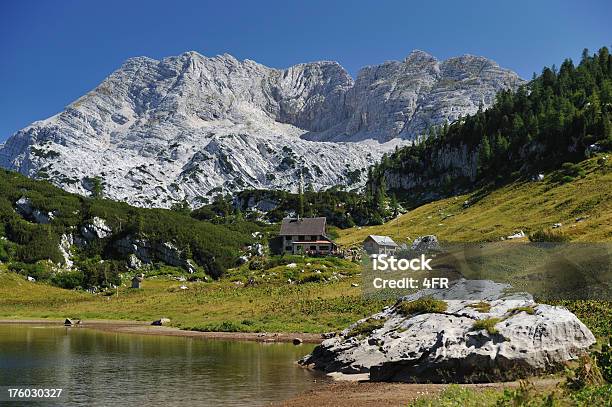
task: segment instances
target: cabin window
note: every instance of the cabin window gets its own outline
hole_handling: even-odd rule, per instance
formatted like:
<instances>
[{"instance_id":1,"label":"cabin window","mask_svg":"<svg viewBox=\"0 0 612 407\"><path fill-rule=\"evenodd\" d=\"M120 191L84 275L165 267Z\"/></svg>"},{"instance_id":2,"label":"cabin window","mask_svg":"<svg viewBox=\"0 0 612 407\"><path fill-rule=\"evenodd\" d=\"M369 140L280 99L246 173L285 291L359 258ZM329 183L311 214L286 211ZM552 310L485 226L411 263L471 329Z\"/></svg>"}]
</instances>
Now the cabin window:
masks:
<instances>
[{"instance_id":1,"label":"cabin window","mask_svg":"<svg viewBox=\"0 0 612 407\"><path fill-rule=\"evenodd\" d=\"M310 250L314 251L318 250L317 249L316 245L312 245L314 246L310 246Z\"/></svg>"},{"instance_id":2,"label":"cabin window","mask_svg":"<svg viewBox=\"0 0 612 407\"><path fill-rule=\"evenodd\" d=\"M304 235L300 235L299 237L299 241L304 241L305 237Z\"/></svg>"}]
</instances>

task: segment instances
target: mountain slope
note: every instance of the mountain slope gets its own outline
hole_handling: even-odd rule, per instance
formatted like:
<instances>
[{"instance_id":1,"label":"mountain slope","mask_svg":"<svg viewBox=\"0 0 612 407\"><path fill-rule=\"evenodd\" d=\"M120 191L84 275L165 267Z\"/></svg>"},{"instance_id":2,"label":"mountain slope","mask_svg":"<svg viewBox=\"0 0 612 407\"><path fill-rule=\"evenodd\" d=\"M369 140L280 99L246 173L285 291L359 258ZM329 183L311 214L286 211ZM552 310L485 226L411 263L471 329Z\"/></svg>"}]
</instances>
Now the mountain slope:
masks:
<instances>
[{"instance_id":1,"label":"mountain slope","mask_svg":"<svg viewBox=\"0 0 612 407\"><path fill-rule=\"evenodd\" d=\"M488 106L499 89L514 88L521 82L517 75L484 58L468 56L450 59L441 63L425 53L413 52L404 62L391 62L362 70L355 84L345 70L336 62L317 62L297 65L284 70L272 69L249 60L239 61L228 54L210 58L191 52L159 61L143 57L130 59L96 88L73 103L56 116L34 123L12 136L0 150L0 165L32 177L47 179L69 191L85 194L92 190L94 176L102 181L105 196L140 206L170 207L174 202L185 200L196 206L206 202L217 192L255 188L296 189L300 174L316 189L338 184L360 186L365 179L365 168L399 143L395 138L410 140L430 126L476 111L480 104Z\"/></svg>"},{"instance_id":2,"label":"mountain slope","mask_svg":"<svg viewBox=\"0 0 612 407\"><path fill-rule=\"evenodd\" d=\"M570 241L595 242L612 242L612 157L603 154L579 163L584 173L583 177L563 184L558 181L563 171L548 173L542 181L518 181L493 190L481 190L425 204L383 225L341 230L338 243L344 245L358 245L370 234L389 235L398 242L409 242L418 236L434 234L444 241L459 242L497 241L520 230L529 233L549 229L557 222L563 225L554 231L565 234Z\"/></svg>"},{"instance_id":3,"label":"mountain slope","mask_svg":"<svg viewBox=\"0 0 612 407\"><path fill-rule=\"evenodd\" d=\"M138 208L122 203L104 199L91 199L66 192L46 182L30 179L18 173L0 170L0 261L10 269L43 280L55 277L62 278L59 267L72 269L80 282L72 285L85 287L116 284L120 273L148 264L150 270L170 266L215 277L221 275L226 268L234 266L237 258L243 252L243 248L255 240L250 233L263 231L261 225L243 221L228 222L218 225L194 219L188 213L154 208Z\"/></svg>"}]
</instances>

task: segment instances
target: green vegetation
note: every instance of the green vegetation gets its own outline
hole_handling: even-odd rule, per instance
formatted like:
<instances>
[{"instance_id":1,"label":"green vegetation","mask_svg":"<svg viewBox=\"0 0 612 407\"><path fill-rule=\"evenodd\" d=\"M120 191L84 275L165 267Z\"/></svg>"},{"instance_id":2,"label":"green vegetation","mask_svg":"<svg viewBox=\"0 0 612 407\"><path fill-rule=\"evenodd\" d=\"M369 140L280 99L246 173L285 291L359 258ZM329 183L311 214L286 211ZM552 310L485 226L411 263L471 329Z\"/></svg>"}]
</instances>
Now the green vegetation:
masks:
<instances>
[{"instance_id":1,"label":"green vegetation","mask_svg":"<svg viewBox=\"0 0 612 407\"><path fill-rule=\"evenodd\" d=\"M608 406L612 395L612 385L608 384L587 386L577 391L564 390L536 381L520 381L518 387L508 388L504 390L486 389L473 389L458 385L451 385L436 396L424 396L408 404L412 407L432 407L436 406L461 407L482 407L486 406L509 407L574 406L579 407Z\"/></svg>"},{"instance_id":2,"label":"green vegetation","mask_svg":"<svg viewBox=\"0 0 612 407\"><path fill-rule=\"evenodd\" d=\"M60 320L69 317L86 321L94 319L151 321L164 317L171 318L171 325L184 329L208 331L279 332L306 332L317 333L342 330L351 324L375 313L390 303L362 298L361 289L351 285L361 280L357 273L360 267L355 265L352 275L338 280L331 278L325 282L290 284L279 273L286 266L278 266L251 274L247 266L242 270L231 270L219 280L186 282L178 281L173 275L146 277L140 289L130 289L128 280L118 288L94 294L79 290L68 290L57 288L45 283L29 282L22 276L6 271L0 271L0 318L52 318ZM253 285L248 283L248 278L255 276ZM306 267L310 259L299 265Z\"/></svg>"},{"instance_id":3,"label":"green vegetation","mask_svg":"<svg viewBox=\"0 0 612 407\"><path fill-rule=\"evenodd\" d=\"M383 225L339 230L338 243L348 246L359 244L370 234L391 236L398 243L409 242L417 236L435 234L441 241L465 242L498 241L519 229L528 234L541 230L549 230L554 223L563 223L562 227L554 230L564 234L569 241L603 242L612 240L612 158L604 159L607 155L598 155L579 163L580 168L584 170L585 176L568 183L560 184L552 180L557 172L548 173L542 182L533 182L520 180L494 189L484 187L471 193L439 200L422 205Z\"/></svg>"},{"instance_id":4,"label":"green vegetation","mask_svg":"<svg viewBox=\"0 0 612 407\"><path fill-rule=\"evenodd\" d=\"M228 220L224 225L216 225L195 219L187 212L132 207L126 204L97 198L87 198L68 193L46 182L31 180L17 173L1 170L0 176L0 261L7 263L9 270L41 280L45 280L66 288L102 286L106 287L120 282L120 274L127 271L127 256L121 254L117 248L117 242L124 238L141 239L153 244L172 243L186 260L192 260L200 272L216 278L220 276L226 268L233 266L241 248L252 240L250 233L263 230L258 224L237 219ZM77 235L97 217L112 229L109 235L100 239L95 238L85 244L75 245L71 249L76 271L64 273L59 266L65 261L60 249L60 243L63 235ZM163 266L163 260L156 253L152 253L154 264L149 267L153 271ZM94 182L94 195L101 195L101 182ZM19 206L15 203L23 197L26 205Z\"/></svg>"},{"instance_id":5,"label":"green vegetation","mask_svg":"<svg viewBox=\"0 0 612 407\"><path fill-rule=\"evenodd\" d=\"M445 301L434 299L430 297L426 297L411 301L402 301L397 305L397 309L404 315L408 316L416 314L425 313L444 313L446 310L448 305Z\"/></svg>"},{"instance_id":6,"label":"green vegetation","mask_svg":"<svg viewBox=\"0 0 612 407\"><path fill-rule=\"evenodd\" d=\"M513 314L517 314L521 312L524 312L530 315L534 315L535 314L535 310L533 306L524 306L522 307L516 307L508 310L508 313Z\"/></svg>"},{"instance_id":7,"label":"green vegetation","mask_svg":"<svg viewBox=\"0 0 612 407\"><path fill-rule=\"evenodd\" d=\"M370 334L374 331L383 327L385 323L385 319L368 318L368 319L358 324L348 331L346 337L351 337L366 336Z\"/></svg>"},{"instance_id":8,"label":"green vegetation","mask_svg":"<svg viewBox=\"0 0 612 407\"><path fill-rule=\"evenodd\" d=\"M327 224L342 228L349 228L355 226L381 224L384 219L388 219L392 214L383 198L375 205L370 194L362 194L355 191L348 192L342 190L337 186L324 191L305 190L302 195L283 191L253 190L246 190L236 194L235 200L230 196L216 195L211 203L195 210L193 216L199 219L206 220L216 223L224 223L227 217L232 217L239 213L245 214L246 219L255 220L261 217L261 213L252 210L246 205L250 202L268 201L274 203L276 207L263 215L263 220L276 223L281 221L289 213L298 213L305 217L313 217L322 216L327 218ZM232 201L241 203L238 205L232 205ZM397 211L397 201L394 207Z\"/></svg>"},{"instance_id":9,"label":"green vegetation","mask_svg":"<svg viewBox=\"0 0 612 407\"><path fill-rule=\"evenodd\" d=\"M500 318L486 318L488 319L476 320L473 325L473 330L477 331L480 330L485 330L491 335L496 334L499 332L498 331L495 327L496 324L502 321L502 319Z\"/></svg>"},{"instance_id":10,"label":"green vegetation","mask_svg":"<svg viewBox=\"0 0 612 407\"><path fill-rule=\"evenodd\" d=\"M544 230L539 230L529 235L529 241L534 242L565 242L569 241L569 237L563 232L558 231L550 229L546 229Z\"/></svg>"},{"instance_id":11,"label":"green vegetation","mask_svg":"<svg viewBox=\"0 0 612 407\"><path fill-rule=\"evenodd\" d=\"M597 363L601 369L602 375L605 380L612 383L612 337L609 337L607 342L602 345L601 351L596 353L595 356Z\"/></svg>"},{"instance_id":12,"label":"green vegetation","mask_svg":"<svg viewBox=\"0 0 612 407\"><path fill-rule=\"evenodd\" d=\"M399 191L405 196L409 194L413 200L419 201L418 194L429 192L427 186L434 186L446 194L472 189L479 183L483 185L492 182L498 185L514 179L529 179L539 172L551 171L561 167L561 173L556 182L570 182L582 175L579 168L572 164L589 157L592 151L612 149L612 57L605 46L592 56L585 49L580 63L577 67L567 58L559 68L544 68L541 75L516 91L501 91L492 107L437 129L431 129L424 141L397 151L372 168L368 177L368 190L375 194L384 186L386 178L391 174L409 176L420 179L419 185L413 189ZM450 153L460 153L466 147L468 151L469 162L449 164L439 156ZM475 178L469 170L473 165L478 169Z\"/></svg>"},{"instance_id":13,"label":"green vegetation","mask_svg":"<svg viewBox=\"0 0 612 407\"><path fill-rule=\"evenodd\" d=\"M480 302L473 304L468 305L468 307L473 308L477 311L481 313L487 313L491 310L491 305L485 301L480 301Z\"/></svg>"}]
</instances>

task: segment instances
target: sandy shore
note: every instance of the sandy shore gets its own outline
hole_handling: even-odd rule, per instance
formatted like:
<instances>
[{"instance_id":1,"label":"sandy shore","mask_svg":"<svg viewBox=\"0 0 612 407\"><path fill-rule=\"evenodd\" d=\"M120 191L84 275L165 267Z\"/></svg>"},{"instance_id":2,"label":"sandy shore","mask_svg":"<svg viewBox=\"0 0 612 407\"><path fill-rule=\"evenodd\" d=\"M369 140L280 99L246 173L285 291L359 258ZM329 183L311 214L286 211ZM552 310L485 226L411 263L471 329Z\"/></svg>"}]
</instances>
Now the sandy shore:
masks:
<instances>
[{"instance_id":1,"label":"sandy shore","mask_svg":"<svg viewBox=\"0 0 612 407\"><path fill-rule=\"evenodd\" d=\"M390 383L356 382L345 381L325 384L274 405L281 406L301 407L324 406L350 407L371 406L406 406L409 402L421 397L434 396L440 393L450 385L448 384L424 384ZM519 382L467 384L461 385L473 389L490 389L501 390L519 386ZM559 380L546 378L533 381L537 388L546 389L551 389L555 387Z\"/></svg>"},{"instance_id":2,"label":"sandy shore","mask_svg":"<svg viewBox=\"0 0 612 407\"><path fill-rule=\"evenodd\" d=\"M207 339L226 340L254 341L259 342L292 342L295 338L299 338L305 343L311 343L318 344L323 340L319 334L305 333L255 333L233 332L205 332L182 330L177 328L162 326L152 326L149 322L137 321L90 320L81 322L81 325L73 327L75 329L87 328L110 332L114 332L147 335L154 335L184 337ZM50 319L0 319L0 324L30 324L63 326L64 320Z\"/></svg>"}]
</instances>

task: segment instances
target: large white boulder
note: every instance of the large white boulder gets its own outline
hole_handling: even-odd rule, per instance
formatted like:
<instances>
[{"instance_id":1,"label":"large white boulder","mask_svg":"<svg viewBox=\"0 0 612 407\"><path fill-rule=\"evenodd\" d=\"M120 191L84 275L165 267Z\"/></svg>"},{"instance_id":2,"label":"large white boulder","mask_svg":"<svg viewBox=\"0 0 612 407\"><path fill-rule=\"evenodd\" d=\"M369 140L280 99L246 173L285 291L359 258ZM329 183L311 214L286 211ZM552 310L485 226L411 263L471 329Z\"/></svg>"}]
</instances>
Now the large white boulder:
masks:
<instances>
[{"instance_id":1,"label":"large white boulder","mask_svg":"<svg viewBox=\"0 0 612 407\"><path fill-rule=\"evenodd\" d=\"M595 343L595 337L576 316L564 308L535 303L529 294L503 294L507 286L490 282L461 280L450 290L439 290L438 295L432 295L432 290L406 297L393 306L354 324L337 335L327 340L299 362L327 372L369 373L372 381L433 382L473 382L510 380L561 368L566 361L576 359ZM401 310L401 301L415 301L424 296L442 297L447 305L445 312L405 315ZM378 328L367 334L355 335L354 327L378 319ZM475 322L487 320L492 326L488 329L478 329Z\"/></svg>"}]
</instances>

